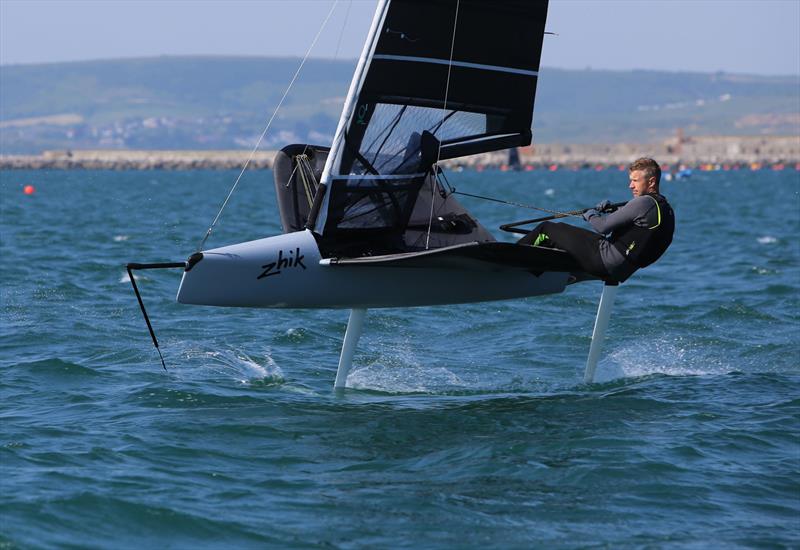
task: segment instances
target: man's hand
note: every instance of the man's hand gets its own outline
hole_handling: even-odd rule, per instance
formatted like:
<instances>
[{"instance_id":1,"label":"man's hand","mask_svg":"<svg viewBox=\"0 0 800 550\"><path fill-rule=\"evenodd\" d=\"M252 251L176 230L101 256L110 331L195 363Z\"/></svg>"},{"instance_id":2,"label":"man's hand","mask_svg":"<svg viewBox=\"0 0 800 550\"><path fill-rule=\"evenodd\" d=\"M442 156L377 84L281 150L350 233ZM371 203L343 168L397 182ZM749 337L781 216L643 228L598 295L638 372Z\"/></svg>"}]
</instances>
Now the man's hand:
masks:
<instances>
[{"instance_id":1,"label":"man's hand","mask_svg":"<svg viewBox=\"0 0 800 550\"><path fill-rule=\"evenodd\" d=\"M594 216L598 216L599 214L597 210L595 209L589 209L583 213L583 217L586 222L590 221L590 218Z\"/></svg>"},{"instance_id":2,"label":"man's hand","mask_svg":"<svg viewBox=\"0 0 800 550\"><path fill-rule=\"evenodd\" d=\"M610 201L606 199L597 204L595 208L599 212L604 213L611 212L615 209Z\"/></svg>"}]
</instances>

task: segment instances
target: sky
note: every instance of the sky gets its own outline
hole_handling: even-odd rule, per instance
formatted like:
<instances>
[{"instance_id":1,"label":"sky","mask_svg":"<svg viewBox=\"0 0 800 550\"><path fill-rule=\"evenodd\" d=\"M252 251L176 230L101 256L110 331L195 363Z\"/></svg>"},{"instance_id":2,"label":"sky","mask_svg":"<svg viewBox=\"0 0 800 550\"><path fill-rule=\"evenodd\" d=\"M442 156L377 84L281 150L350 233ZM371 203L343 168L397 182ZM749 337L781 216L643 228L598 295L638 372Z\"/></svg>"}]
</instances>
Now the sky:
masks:
<instances>
[{"instance_id":1,"label":"sky","mask_svg":"<svg viewBox=\"0 0 800 550\"><path fill-rule=\"evenodd\" d=\"M334 9L310 56L351 60L359 56L377 1L373 0L209 0L0 0L0 61L2 65L173 55L304 56L326 16ZM547 29L558 36L547 36L541 60L544 67L575 69L652 70L737 73L767 75L800 75L800 0L550 0Z\"/></svg>"}]
</instances>

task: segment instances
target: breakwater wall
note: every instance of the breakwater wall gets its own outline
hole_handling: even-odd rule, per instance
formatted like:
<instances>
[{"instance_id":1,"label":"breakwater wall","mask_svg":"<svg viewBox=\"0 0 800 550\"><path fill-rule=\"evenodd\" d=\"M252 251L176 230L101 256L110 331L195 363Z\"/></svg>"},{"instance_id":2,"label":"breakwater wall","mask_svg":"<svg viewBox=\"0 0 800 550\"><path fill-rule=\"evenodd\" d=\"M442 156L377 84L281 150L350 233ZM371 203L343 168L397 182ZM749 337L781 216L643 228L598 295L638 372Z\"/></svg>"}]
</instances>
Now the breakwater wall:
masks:
<instances>
[{"instance_id":1,"label":"breakwater wall","mask_svg":"<svg viewBox=\"0 0 800 550\"><path fill-rule=\"evenodd\" d=\"M759 167L776 166L797 167L800 163L800 136L762 136L754 137L710 136L709 137L675 138L658 143L636 144L539 144L519 149L519 165L530 167L611 167L624 165L641 156L649 156L670 167L697 167L723 165ZM12 156L0 154L0 169L49 169L144 170L241 169L251 156L251 152L234 150L230 151L178 150L166 151L118 150L78 150L74 151L46 151L39 155ZM445 166L479 168L506 167L510 162L508 151L499 151L443 162ZM272 167L275 151L259 151L252 155L248 169L267 169Z\"/></svg>"},{"instance_id":2,"label":"breakwater wall","mask_svg":"<svg viewBox=\"0 0 800 550\"><path fill-rule=\"evenodd\" d=\"M636 144L627 143L609 144L540 144L520 149L520 162L525 163L549 163L559 165L585 164L590 165L621 165L643 156L655 158L660 164L674 166L685 165L691 167L700 167L710 165L794 165L800 162L800 136L706 136L686 138L678 136L661 142Z\"/></svg>"},{"instance_id":3,"label":"breakwater wall","mask_svg":"<svg viewBox=\"0 0 800 550\"><path fill-rule=\"evenodd\" d=\"M251 155L250 151L162 150L77 150L73 151L46 151L39 155L0 155L0 169L77 169L100 170L177 170L214 169L218 170L241 169ZM271 168L276 151L258 151L252 155L247 168L254 170Z\"/></svg>"}]
</instances>

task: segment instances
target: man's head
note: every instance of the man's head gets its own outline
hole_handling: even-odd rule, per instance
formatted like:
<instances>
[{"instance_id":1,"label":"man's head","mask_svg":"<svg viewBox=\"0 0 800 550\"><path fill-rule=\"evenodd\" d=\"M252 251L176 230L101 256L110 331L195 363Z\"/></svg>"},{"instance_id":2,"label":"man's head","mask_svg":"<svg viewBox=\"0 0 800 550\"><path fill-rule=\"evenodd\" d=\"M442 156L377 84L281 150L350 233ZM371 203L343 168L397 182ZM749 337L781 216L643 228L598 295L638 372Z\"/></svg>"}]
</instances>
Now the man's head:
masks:
<instances>
[{"instance_id":1,"label":"man's head","mask_svg":"<svg viewBox=\"0 0 800 550\"><path fill-rule=\"evenodd\" d=\"M658 193L661 173L661 169L657 162L649 158L640 158L631 163L628 169L630 182L629 187L634 197L643 195L647 193Z\"/></svg>"}]
</instances>

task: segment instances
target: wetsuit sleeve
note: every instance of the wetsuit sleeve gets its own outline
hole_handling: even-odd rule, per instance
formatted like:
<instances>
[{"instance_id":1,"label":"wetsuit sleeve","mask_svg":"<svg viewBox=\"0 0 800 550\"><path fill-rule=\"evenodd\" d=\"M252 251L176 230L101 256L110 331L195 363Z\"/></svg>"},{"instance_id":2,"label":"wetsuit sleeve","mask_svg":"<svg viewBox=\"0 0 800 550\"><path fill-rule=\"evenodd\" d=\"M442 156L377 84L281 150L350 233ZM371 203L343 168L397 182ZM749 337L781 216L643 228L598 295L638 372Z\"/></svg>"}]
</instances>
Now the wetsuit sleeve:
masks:
<instances>
[{"instance_id":1,"label":"wetsuit sleeve","mask_svg":"<svg viewBox=\"0 0 800 550\"><path fill-rule=\"evenodd\" d=\"M637 219L645 219L648 211L655 206L655 202L649 198L644 196L640 196L633 199L624 206L616 211L606 216L591 216L589 221L593 228L598 232L606 235L615 230L634 224Z\"/></svg>"}]
</instances>

